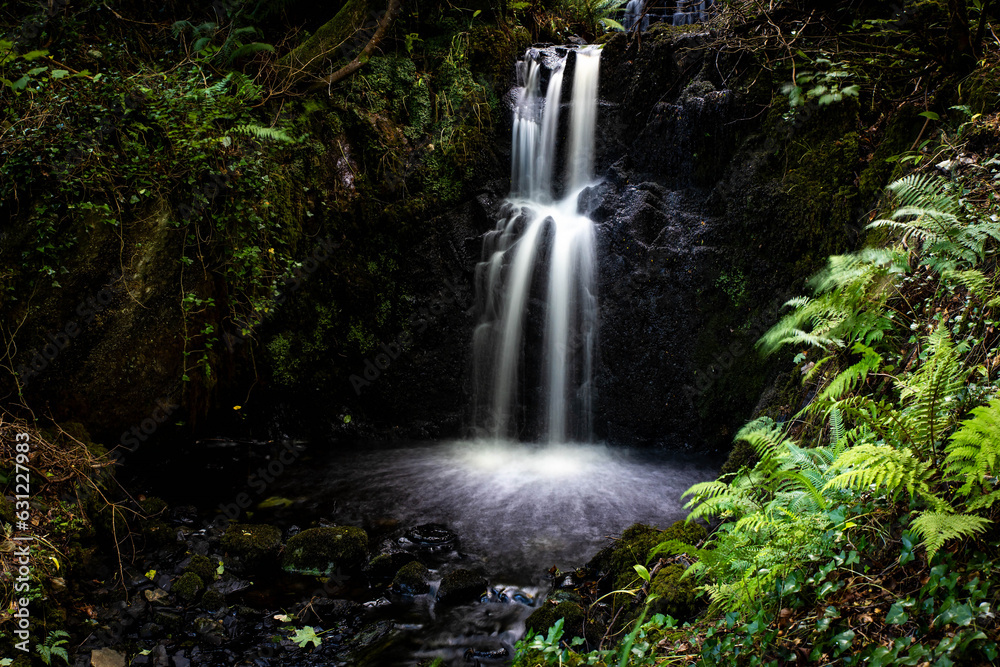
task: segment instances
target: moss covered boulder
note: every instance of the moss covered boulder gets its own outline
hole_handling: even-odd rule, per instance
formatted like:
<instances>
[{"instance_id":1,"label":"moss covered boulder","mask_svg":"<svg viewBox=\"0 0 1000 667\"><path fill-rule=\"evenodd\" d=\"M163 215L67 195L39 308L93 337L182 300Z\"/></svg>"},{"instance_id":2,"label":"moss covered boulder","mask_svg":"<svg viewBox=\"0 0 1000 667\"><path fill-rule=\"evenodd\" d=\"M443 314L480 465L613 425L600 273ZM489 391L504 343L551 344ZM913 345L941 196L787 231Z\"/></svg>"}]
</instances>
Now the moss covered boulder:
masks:
<instances>
[{"instance_id":1,"label":"moss covered boulder","mask_svg":"<svg viewBox=\"0 0 1000 667\"><path fill-rule=\"evenodd\" d=\"M184 569L184 573L190 572L199 576L201 580L207 584L215 581L217 573L217 565L213 560L202 554L195 554Z\"/></svg>"},{"instance_id":2,"label":"moss covered boulder","mask_svg":"<svg viewBox=\"0 0 1000 667\"><path fill-rule=\"evenodd\" d=\"M444 604L461 604L479 599L485 591L487 584L486 580L480 575L470 570L464 569L459 569L446 574L443 578L437 594L438 602Z\"/></svg>"},{"instance_id":3,"label":"moss covered boulder","mask_svg":"<svg viewBox=\"0 0 1000 667\"><path fill-rule=\"evenodd\" d=\"M396 574L392 583L392 589L395 591L405 595L415 595L426 593L429 589L429 580L430 576L429 571L423 564L417 561L412 561L401 568Z\"/></svg>"},{"instance_id":4,"label":"moss covered boulder","mask_svg":"<svg viewBox=\"0 0 1000 667\"><path fill-rule=\"evenodd\" d=\"M204 583L198 575L192 572L185 572L176 580L171 588L172 592L184 601L193 601L204 587Z\"/></svg>"},{"instance_id":5,"label":"moss covered boulder","mask_svg":"<svg viewBox=\"0 0 1000 667\"><path fill-rule=\"evenodd\" d=\"M698 524L678 521L664 531L644 524L635 524L626 529L617 541L602 550L588 563L588 567L604 577L613 589L624 589L638 585L640 579L634 568L636 564L646 565L651 550L661 543L670 540L677 540L690 544L695 544L706 536L704 528Z\"/></svg>"},{"instance_id":6,"label":"moss covered boulder","mask_svg":"<svg viewBox=\"0 0 1000 667\"><path fill-rule=\"evenodd\" d=\"M527 630L533 631L537 634L546 634L549 628L560 619L564 619L563 632L566 638L584 635L586 616L585 610L580 604L567 600L557 602L553 600L547 600L530 615L525 622Z\"/></svg>"},{"instance_id":7,"label":"moss covered boulder","mask_svg":"<svg viewBox=\"0 0 1000 667\"><path fill-rule=\"evenodd\" d=\"M234 523L229 525L222 539L222 546L225 552L225 565L237 570L248 571L259 571L273 563L277 556L281 542L281 531L275 527L265 524L244 524Z\"/></svg>"},{"instance_id":8,"label":"moss covered boulder","mask_svg":"<svg viewBox=\"0 0 1000 667\"><path fill-rule=\"evenodd\" d=\"M692 577L682 579L685 569L683 565L675 563L661 568L654 578L650 588L650 596L656 596L649 605L651 613L660 613L671 616L681 622L692 620L696 610L696 583Z\"/></svg>"},{"instance_id":9,"label":"moss covered boulder","mask_svg":"<svg viewBox=\"0 0 1000 667\"><path fill-rule=\"evenodd\" d=\"M286 571L303 574L326 575L339 569L346 571L357 569L366 561L368 549L368 537L364 530L349 526L309 528L289 539L285 547L283 567Z\"/></svg>"},{"instance_id":10,"label":"moss covered boulder","mask_svg":"<svg viewBox=\"0 0 1000 667\"><path fill-rule=\"evenodd\" d=\"M402 567L417 560L414 555L406 551L394 551L380 554L372 559L364 568L364 572L372 581L382 581L391 580Z\"/></svg>"}]
</instances>

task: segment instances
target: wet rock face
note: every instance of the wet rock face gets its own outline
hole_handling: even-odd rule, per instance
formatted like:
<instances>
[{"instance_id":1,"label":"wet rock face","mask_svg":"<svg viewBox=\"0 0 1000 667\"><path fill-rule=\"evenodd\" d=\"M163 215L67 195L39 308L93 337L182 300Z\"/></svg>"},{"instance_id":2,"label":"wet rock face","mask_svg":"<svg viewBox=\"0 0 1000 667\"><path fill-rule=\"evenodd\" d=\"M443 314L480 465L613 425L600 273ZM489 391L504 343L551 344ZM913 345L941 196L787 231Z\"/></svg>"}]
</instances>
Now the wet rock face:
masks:
<instances>
[{"instance_id":1,"label":"wet rock face","mask_svg":"<svg viewBox=\"0 0 1000 667\"><path fill-rule=\"evenodd\" d=\"M775 368L754 351L754 342L776 321L781 304L801 292L801 279L851 242L849 226L865 203L849 191L858 169L857 111L849 106L818 111L805 120L790 122L782 118L777 84L713 48L710 34L678 33L658 25L638 39L620 33L609 38L602 51L595 173L601 181L581 194L578 208L595 222L597 236L599 324L594 425L597 438L620 444L664 444L676 449L727 450L737 429L748 417ZM411 275L415 309L430 313L410 350L369 389L365 401L374 419L393 426L393 433L416 438L456 436L470 430L471 367L475 267L481 256L484 234L495 228L509 183L496 177L485 182L478 197L443 217L412 255ZM527 337L523 379L530 388L541 365L537 343ZM544 308L532 300L526 313L527 331L544 318ZM540 63L557 54L558 47L545 47L535 54ZM500 136L496 156L501 161L509 158ZM569 58L564 81L571 81L574 62Z\"/></svg>"}]
</instances>

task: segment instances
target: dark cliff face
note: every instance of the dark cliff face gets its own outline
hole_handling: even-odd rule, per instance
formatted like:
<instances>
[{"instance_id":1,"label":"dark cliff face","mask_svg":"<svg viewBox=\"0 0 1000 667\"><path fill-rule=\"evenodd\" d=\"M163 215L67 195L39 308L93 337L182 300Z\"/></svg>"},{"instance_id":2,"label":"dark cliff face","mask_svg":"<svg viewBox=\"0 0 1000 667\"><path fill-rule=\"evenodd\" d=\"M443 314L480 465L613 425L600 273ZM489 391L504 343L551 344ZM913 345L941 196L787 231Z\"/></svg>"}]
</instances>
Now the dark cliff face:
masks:
<instances>
[{"instance_id":1,"label":"dark cliff face","mask_svg":"<svg viewBox=\"0 0 1000 667\"><path fill-rule=\"evenodd\" d=\"M169 423L199 418L200 429L273 431L275 419L286 433L317 426L324 436L454 437L471 431L470 346L476 322L474 276L485 233L495 227L508 188L510 127L509 102L495 105L491 129L470 113L463 123L479 133L450 154L469 166L448 171L440 145L405 138L423 136L433 119L413 105L366 116L357 110L329 129L315 116L311 122L333 159L314 158L308 192L278 201L296 235L294 257L308 257L322 238L334 244L272 316L254 322L251 338L231 338L238 330L219 307L204 312L222 335L210 354L215 373L209 382L181 383L184 321L178 291L177 234L165 224L175 217L167 208L128 228L123 253L114 250L122 240L88 235L61 303L38 303L16 362L57 333L81 300L106 288L114 303L95 313L86 330L29 385L29 402L59 419L80 420L107 439L147 420L162 400L174 406ZM825 109L790 123L782 119L774 83L748 61L719 53L710 36L658 28L636 40L619 33L606 42L602 57L596 168L601 182L583 194L580 206L597 224L600 320L596 392L595 435L612 443L659 443L697 449L727 446L736 427L750 414L769 372L752 349L752 342L776 319L775 306L798 292L790 288L825 256L849 243L864 199L852 181L862 165L856 108ZM473 42L473 67L489 69L490 88L498 98L509 88L520 43L495 30ZM412 89L413 67L397 57L370 65L371 81L388 91ZM192 284L185 276L184 288L225 303L231 286L220 280ZM388 140L405 171L398 182L387 182L378 164ZM335 209L303 219L314 192L338 203ZM462 192L444 205L438 192ZM541 317L542 305L534 302L529 318ZM5 248L21 243L8 234Z\"/></svg>"},{"instance_id":2,"label":"dark cliff face","mask_svg":"<svg viewBox=\"0 0 1000 667\"><path fill-rule=\"evenodd\" d=\"M844 249L854 240L865 197L855 183L864 166L857 136L857 110L852 104L815 110L791 119L782 118L776 87L760 70L720 53L711 36L660 29L637 40L618 34L607 41L602 55L596 172L601 182L581 195L580 206L597 224L600 317L595 423L596 437L617 444L661 444L682 449L719 450L727 448L736 429L751 415L764 387L773 378L772 367L752 346L777 317L782 303L801 292L803 279L829 254ZM405 358L381 374L366 403L370 415L398 433L414 437L458 435L469 432L471 393L469 370L471 333L475 325L473 276L482 248L482 234L495 227L506 185L502 177L483 183L478 198L440 217L407 262L416 308L425 310L449 292L462 295L429 320ZM496 160L504 161L507 137L499 134ZM537 358L526 352L526 378Z\"/></svg>"}]
</instances>

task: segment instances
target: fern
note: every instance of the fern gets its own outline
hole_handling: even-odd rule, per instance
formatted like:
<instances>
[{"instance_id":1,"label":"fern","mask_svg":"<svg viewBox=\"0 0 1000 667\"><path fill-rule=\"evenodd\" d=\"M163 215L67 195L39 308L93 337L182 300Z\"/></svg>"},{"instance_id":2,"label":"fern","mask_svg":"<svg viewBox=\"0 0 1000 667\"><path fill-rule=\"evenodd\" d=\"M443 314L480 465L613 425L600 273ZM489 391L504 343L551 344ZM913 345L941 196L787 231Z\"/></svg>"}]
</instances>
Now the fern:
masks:
<instances>
[{"instance_id":1,"label":"fern","mask_svg":"<svg viewBox=\"0 0 1000 667\"><path fill-rule=\"evenodd\" d=\"M995 289L991 280L985 276L982 272L976 269L969 269L964 271L954 270L949 270L942 272L941 276L944 281L950 283L956 283L964 287L974 296L987 301L995 297Z\"/></svg>"},{"instance_id":2,"label":"fern","mask_svg":"<svg viewBox=\"0 0 1000 667\"><path fill-rule=\"evenodd\" d=\"M992 477L992 486L996 484L997 461L1000 457L1000 398L995 398L987 405L972 410L972 418L964 422L959 430L951 438L946 448L946 466L948 478L957 481L965 481L957 492L967 497L971 497L974 503L982 497L980 490L984 484L988 483L988 477ZM987 507L995 501L997 492L984 496L991 499L988 504L978 503L976 507Z\"/></svg>"},{"instance_id":3,"label":"fern","mask_svg":"<svg viewBox=\"0 0 1000 667\"><path fill-rule=\"evenodd\" d=\"M985 243L991 239L1000 241L1000 224L984 219L977 219L970 211L961 197L959 189L944 178L925 174L912 174L890 184L887 189L897 198L899 206L889 219L876 220L867 226L872 229L886 229L901 232L902 241L919 240L923 246L924 258L922 263L939 272L952 270L960 263L974 265L984 257Z\"/></svg>"},{"instance_id":4,"label":"fern","mask_svg":"<svg viewBox=\"0 0 1000 667\"><path fill-rule=\"evenodd\" d=\"M841 471L827 483L824 489L848 489L858 492L880 489L895 501L905 489L911 499L919 499L936 511L950 511L950 506L932 491L930 484L935 472L931 463L920 459L910 450L894 448L888 445L864 443L847 450L837 458L832 467L836 471Z\"/></svg>"},{"instance_id":5,"label":"fern","mask_svg":"<svg viewBox=\"0 0 1000 667\"><path fill-rule=\"evenodd\" d=\"M893 324L882 308L889 295L888 287L892 284L890 276L900 271L905 264L902 255L897 251L879 251L867 250L855 254L829 257L827 268L811 280L815 297L798 297L785 303L794 309L766 333L757 344L765 354L771 354L786 345L807 345L821 348L830 352L856 341L868 344L881 338Z\"/></svg>"},{"instance_id":6,"label":"fern","mask_svg":"<svg viewBox=\"0 0 1000 667\"><path fill-rule=\"evenodd\" d=\"M234 127L232 131L253 136L259 139L286 142L292 142L295 140L282 129L265 127L253 124L243 124L238 126Z\"/></svg>"},{"instance_id":7,"label":"fern","mask_svg":"<svg viewBox=\"0 0 1000 667\"><path fill-rule=\"evenodd\" d=\"M963 388L968 374L962 367L960 358L946 330L942 325L926 339L929 353L919 370L910 378L897 380L897 384L901 388L900 399L903 406L903 428L910 445L928 454L935 452L937 447L955 421L955 413L958 406L957 395Z\"/></svg>"},{"instance_id":8,"label":"fern","mask_svg":"<svg viewBox=\"0 0 1000 667\"><path fill-rule=\"evenodd\" d=\"M846 369L835 377L819 396L818 400L822 401L838 399L864 382L868 375L878 369L882 362L882 357L871 348L857 341L853 347L854 353L863 355L861 360Z\"/></svg>"},{"instance_id":9,"label":"fern","mask_svg":"<svg viewBox=\"0 0 1000 667\"><path fill-rule=\"evenodd\" d=\"M928 560L932 559L936 553L946 541L982 533L991 522L989 519L973 515L942 512L923 512L911 523L911 528L922 538L922 542L926 549Z\"/></svg>"}]
</instances>

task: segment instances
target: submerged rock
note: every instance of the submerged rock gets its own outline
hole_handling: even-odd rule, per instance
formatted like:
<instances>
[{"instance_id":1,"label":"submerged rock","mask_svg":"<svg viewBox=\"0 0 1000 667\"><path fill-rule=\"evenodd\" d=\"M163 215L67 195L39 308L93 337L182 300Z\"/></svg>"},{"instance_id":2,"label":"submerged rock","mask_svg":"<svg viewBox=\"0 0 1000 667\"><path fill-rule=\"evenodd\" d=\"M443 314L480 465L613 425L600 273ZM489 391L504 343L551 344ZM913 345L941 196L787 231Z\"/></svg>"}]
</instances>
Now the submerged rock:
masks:
<instances>
[{"instance_id":1,"label":"submerged rock","mask_svg":"<svg viewBox=\"0 0 1000 667\"><path fill-rule=\"evenodd\" d=\"M272 562L276 558L281 542L281 531L275 527L264 524L234 524L229 525L222 539L222 546L226 553L226 564L242 570L251 571L259 571Z\"/></svg>"},{"instance_id":2,"label":"submerged rock","mask_svg":"<svg viewBox=\"0 0 1000 667\"><path fill-rule=\"evenodd\" d=\"M447 574L443 578L437 594L437 601L442 604L460 604L479 599L485 591L487 584L486 580L480 575L470 570L464 569L458 569Z\"/></svg>"},{"instance_id":3,"label":"submerged rock","mask_svg":"<svg viewBox=\"0 0 1000 667\"><path fill-rule=\"evenodd\" d=\"M367 559L368 537L364 530L349 526L309 528L289 539L285 549L283 567L286 571L303 574L322 575L328 574L339 569L346 570L356 569Z\"/></svg>"},{"instance_id":4,"label":"submerged rock","mask_svg":"<svg viewBox=\"0 0 1000 667\"><path fill-rule=\"evenodd\" d=\"M429 570L421 563L417 561L412 561L400 569L397 573L392 583L392 589L400 593L407 595L416 595L424 593L429 590Z\"/></svg>"}]
</instances>

